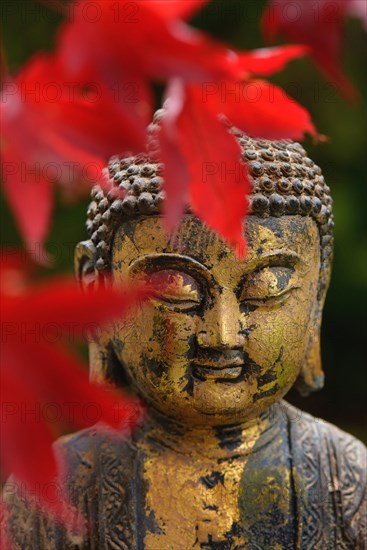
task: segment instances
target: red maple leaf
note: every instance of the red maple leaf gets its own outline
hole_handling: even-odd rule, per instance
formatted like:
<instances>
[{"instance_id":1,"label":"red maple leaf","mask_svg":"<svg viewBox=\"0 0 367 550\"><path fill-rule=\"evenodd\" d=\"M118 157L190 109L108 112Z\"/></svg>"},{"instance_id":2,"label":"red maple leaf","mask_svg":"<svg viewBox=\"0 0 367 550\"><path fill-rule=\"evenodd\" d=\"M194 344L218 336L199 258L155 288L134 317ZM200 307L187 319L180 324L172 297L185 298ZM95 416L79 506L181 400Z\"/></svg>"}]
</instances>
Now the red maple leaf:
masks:
<instances>
[{"instance_id":1,"label":"red maple leaf","mask_svg":"<svg viewBox=\"0 0 367 550\"><path fill-rule=\"evenodd\" d=\"M263 16L263 31L267 40L273 41L278 34L283 34L290 40L306 44L310 49L310 53L318 67L330 82L337 87L344 97L349 100L355 100L358 94L354 86L342 72L341 68L343 37L343 21L347 14L354 15L361 18L365 23L367 18L367 6L365 0L337 0L333 1L325 0L308 1L300 0L270 0Z\"/></svg>"},{"instance_id":2,"label":"red maple leaf","mask_svg":"<svg viewBox=\"0 0 367 550\"><path fill-rule=\"evenodd\" d=\"M247 210L247 199L250 189L248 171L240 156L240 148L234 137L219 119L220 115L225 115L227 121L251 136L272 139L292 138L300 140L305 132L316 134L308 112L278 87L268 82L251 79L251 73L256 72L257 66L259 74L268 74L282 68L287 61L305 53L306 48L295 45L237 54L233 64L239 75L247 75L247 81L214 81L197 84L185 84L178 80L173 81L167 92L166 112L163 117L159 137L161 157L165 167L165 186L167 194L166 219L169 230L174 227L187 204L191 205L194 212L231 244L237 246L237 255L243 255L245 250L243 223Z\"/></svg>"},{"instance_id":3,"label":"red maple leaf","mask_svg":"<svg viewBox=\"0 0 367 550\"><path fill-rule=\"evenodd\" d=\"M249 191L246 165L241 163L239 145L219 119L202 105L202 87L192 85L184 87L179 81L173 81L168 91L167 114L163 117L161 130L159 135L162 159L165 166L165 187L167 195L166 218L169 230L174 227L183 211L185 204L189 204L197 215L233 245L238 245L244 255L244 239L242 225L246 212L246 197ZM180 184L178 189L177 178Z\"/></svg>"},{"instance_id":4,"label":"red maple leaf","mask_svg":"<svg viewBox=\"0 0 367 550\"><path fill-rule=\"evenodd\" d=\"M1 145L5 191L22 235L31 244L43 244L49 227L52 210L52 188L55 181L76 197L88 185L95 183L108 158L113 154L144 150L144 130L151 117L152 106L150 79L164 79L177 74L190 80L210 79L232 75L232 68L228 58L228 48L186 25L180 18L191 15L204 4L204 0L164 2L97 1L92 4L84 0L67 5L72 18L63 24L58 35L56 54L47 56L40 54L31 59L13 80L9 79L4 83L1 100L2 132Z\"/></svg>"},{"instance_id":5,"label":"red maple leaf","mask_svg":"<svg viewBox=\"0 0 367 550\"><path fill-rule=\"evenodd\" d=\"M98 0L93 3L93 17L88 16L88 0L83 0L75 4L71 21L64 24L59 35L58 48L64 64L74 76L84 78L92 68L107 85L117 81L134 83L136 76L164 80L171 77L178 76L190 81L201 81L208 78L223 78L230 76L231 70L228 60L228 47L213 39L203 32L190 27L181 19L192 14L206 2L196 0L187 2L184 0L171 2L138 0L134 2L127 0Z\"/></svg>"},{"instance_id":6,"label":"red maple leaf","mask_svg":"<svg viewBox=\"0 0 367 550\"><path fill-rule=\"evenodd\" d=\"M256 49L251 51L237 52L236 66L238 69L238 79L242 80L253 74L268 76L284 68L288 62L299 57L309 53L309 49L307 46L298 44L290 44L282 46Z\"/></svg>"},{"instance_id":7,"label":"red maple leaf","mask_svg":"<svg viewBox=\"0 0 367 550\"><path fill-rule=\"evenodd\" d=\"M92 293L82 293L71 278L64 277L40 284L29 284L28 277L18 257L6 250L3 254L6 259L1 266L1 306L2 352L0 373L2 418L1 429L1 464L7 474L12 473L19 485L32 492L35 486L47 487L47 491L40 490L36 503L48 512L56 513L61 520L71 519L64 501L60 497L60 491L55 484L58 471L58 458L52 448L52 443L66 428L70 430L84 428L98 422L120 431L127 425L133 426L141 412L141 405L134 399L112 389L108 390L89 383L87 372L81 360L64 345L66 341L73 341L76 336L96 328L102 322L126 315L133 305L148 296L148 289L135 285L117 289L110 287L100 288Z\"/></svg>"},{"instance_id":8,"label":"red maple leaf","mask_svg":"<svg viewBox=\"0 0 367 550\"><path fill-rule=\"evenodd\" d=\"M43 243L50 221L52 206L52 185L57 182L67 192L79 195L98 180L109 156L114 152L128 150L141 151L145 142L145 127L151 115L148 94L146 89L128 109L127 104L117 98L95 78L81 83L70 77L57 56L38 54L25 65L14 80L8 79L3 85L0 107L2 121L1 138L2 167L5 192L22 234L29 243Z\"/></svg>"},{"instance_id":9,"label":"red maple leaf","mask_svg":"<svg viewBox=\"0 0 367 550\"><path fill-rule=\"evenodd\" d=\"M149 111L149 79L164 79L178 76L186 85L176 98L171 97L171 105L182 105L163 125L160 136L162 153L166 167L168 225L172 227L183 209L183 204L188 196L196 213L231 243L243 244L241 225L246 211L246 195L249 189L247 172L242 164L235 177L228 175L235 165L239 167L239 150L233 139L217 120L218 114L225 114L229 120L251 135L299 138L306 131L314 131L306 111L273 87L271 98L264 82L249 81L252 74L269 74L281 68L289 60L305 53L305 47L293 46L249 52L235 52L188 26L178 17L190 15L205 2L194 0L189 5L176 0L166 12L164 1L115 2L108 0L94 2L94 19L88 12L89 3L85 0L74 5L72 20L64 24L59 35L57 55L52 58L37 58L25 79L26 85L33 85L38 79L49 84L50 73L57 80L61 75L66 82L76 80L82 93L93 78L105 94L105 101L99 101L94 109L82 102L52 102L46 106L27 101L20 120L18 101L8 103L6 113L4 157L7 170L6 191L28 240L43 242L51 210L50 178L41 170L24 185L15 167L22 166L23 158L27 170L42 158L41 166L50 159L65 165L71 160L79 159L86 163L92 157L99 171L104 153L120 153L122 147L141 145L141 122ZM111 91L116 83L134 85L138 102L131 114L119 103L115 117L116 105L111 105ZM221 153L221 166L226 167L224 179L221 169L215 174L205 174L206 195L201 186L204 166L213 166L216 147ZM235 86L244 97L239 101L230 96L223 98L223 89L228 90ZM248 98L248 92L255 87L260 98ZM209 204L200 194L209 197Z\"/></svg>"}]
</instances>

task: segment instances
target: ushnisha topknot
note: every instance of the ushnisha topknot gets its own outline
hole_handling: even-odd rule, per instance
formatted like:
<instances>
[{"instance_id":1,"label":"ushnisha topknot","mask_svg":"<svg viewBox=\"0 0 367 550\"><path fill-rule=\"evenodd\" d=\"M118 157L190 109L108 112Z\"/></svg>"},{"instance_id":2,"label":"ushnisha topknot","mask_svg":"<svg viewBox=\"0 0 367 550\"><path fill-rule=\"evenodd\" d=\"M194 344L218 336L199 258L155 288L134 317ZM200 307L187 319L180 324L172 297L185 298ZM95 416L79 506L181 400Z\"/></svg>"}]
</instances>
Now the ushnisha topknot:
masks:
<instances>
[{"instance_id":1,"label":"ushnisha topknot","mask_svg":"<svg viewBox=\"0 0 367 550\"><path fill-rule=\"evenodd\" d=\"M311 216L319 227L321 252L321 279L328 279L333 248L333 227L332 202L329 188L326 184L320 168L308 157L303 147L298 143L287 140L274 141L251 138L236 128L229 128L240 144L243 159L247 162L251 178L252 190L249 199L249 214L261 217L292 215ZM163 164L158 161L158 143L156 136L164 110L157 111L148 130L148 140L147 153L124 158L112 157L105 171L109 191L98 185L93 188L91 194L92 200L88 209L87 230L96 250L95 266L101 271L110 268L110 250L114 233L122 221L143 215L157 214L161 213L165 195L163 188Z\"/></svg>"}]
</instances>

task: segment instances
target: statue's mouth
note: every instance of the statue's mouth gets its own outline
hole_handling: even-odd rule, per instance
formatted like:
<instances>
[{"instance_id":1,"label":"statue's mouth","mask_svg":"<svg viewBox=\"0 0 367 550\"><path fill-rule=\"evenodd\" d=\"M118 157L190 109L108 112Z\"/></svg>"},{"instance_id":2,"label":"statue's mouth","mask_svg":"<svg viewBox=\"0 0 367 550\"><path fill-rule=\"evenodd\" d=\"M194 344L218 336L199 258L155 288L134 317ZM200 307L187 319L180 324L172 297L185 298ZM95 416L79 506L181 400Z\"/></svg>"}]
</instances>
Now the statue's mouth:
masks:
<instances>
[{"instance_id":1,"label":"statue's mouth","mask_svg":"<svg viewBox=\"0 0 367 550\"><path fill-rule=\"evenodd\" d=\"M192 362L192 372L194 377L200 380L214 379L218 379L229 380L238 378L241 375L244 364L237 361L233 362L233 360L231 363L227 362L215 363L210 363Z\"/></svg>"},{"instance_id":2,"label":"statue's mouth","mask_svg":"<svg viewBox=\"0 0 367 550\"><path fill-rule=\"evenodd\" d=\"M209 350L200 350L198 356L194 358L191 364L192 372L193 376L199 380L235 380L242 374L245 364L245 357L243 351L235 349L221 350L207 349Z\"/></svg>"}]
</instances>

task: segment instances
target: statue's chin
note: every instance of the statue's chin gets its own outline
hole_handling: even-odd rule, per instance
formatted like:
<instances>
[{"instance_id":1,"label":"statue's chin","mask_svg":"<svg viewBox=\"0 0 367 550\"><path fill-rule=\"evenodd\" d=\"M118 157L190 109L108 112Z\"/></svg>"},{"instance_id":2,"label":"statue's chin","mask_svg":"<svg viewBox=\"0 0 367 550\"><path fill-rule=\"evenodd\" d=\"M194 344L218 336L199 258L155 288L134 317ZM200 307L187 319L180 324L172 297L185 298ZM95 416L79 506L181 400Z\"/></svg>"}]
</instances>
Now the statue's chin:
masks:
<instances>
[{"instance_id":1,"label":"statue's chin","mask_svg":"<svg viewBox=\"0 0 367 550\"><path fill-rule=\"evenodd\" d=\"M145 365L145 369L139 369L139 365L129 369L132 376L135 391L147 404L149 409L158 411L163 417L170 418L183 425L196 426L213 426L227 424L240 424L257 417L265 411L275 402L282 398L293 384L298 374L299 369L291 368L287 372L287 376L277 376L265 384L261 384L258 377L243 365L237 363L229 364L206 364L193 361L190 365L176 364L165 367L162 375L147 369L149 365Z\"/></svg>"},{"instance_id":2,"label":"statue's chin","mask_svg":"<svg viewBox=\"0 0 367 550\"><path fill-rule=\"evenodd\" d=\"M208 379L195 386L191 394L176 394L165 395L165 400L157 399L157 394L148 404L148 408L158 411L163 417L167 417L183 425L196 426L214 426L226 424L239 424L255 418L267 409L275 400L267 398L258 402L253 399L253 390L249 384L243 381L237 385L231 380L222 379L220 383L215 379Z\"/></svg>"}]
</instances>

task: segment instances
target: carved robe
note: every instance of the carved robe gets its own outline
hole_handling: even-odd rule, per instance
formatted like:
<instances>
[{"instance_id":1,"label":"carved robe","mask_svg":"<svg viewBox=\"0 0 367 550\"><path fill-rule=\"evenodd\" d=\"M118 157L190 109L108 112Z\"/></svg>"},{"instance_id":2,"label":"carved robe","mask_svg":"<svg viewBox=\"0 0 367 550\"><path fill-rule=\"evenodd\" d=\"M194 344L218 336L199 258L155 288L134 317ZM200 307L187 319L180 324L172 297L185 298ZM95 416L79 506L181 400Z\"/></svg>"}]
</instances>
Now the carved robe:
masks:
<instances>
[{"instance_id":1,"label":"carved robe","mask_svg":"<svg viewBox=\"0 0 367 550\"><path fill-rule=\"evenodd\" d=\"M363 444L350 435L327 423L298 410L283 402L272 406L272 428L259 438L240 479L238 506L240 520L236 522L220 542L197 540L194 547L209 550L262 549L294 549L307 550L362 549L367 547L366 536L366 450ZM8 489L9 530L17 549L28 550L97 550L112 549L187 550L179 538L173 547L164 542L164 527L155 525L153 514L146 508L146 491L141 474L146 457L133 440L105 438L92 429L60 439L59 446L67 459L68 471L66 483L72 500L84 514L90 526L88 534L83 537L76 535L36 513L19 497ZM162 534L156 547L145 545L146 534L155 530ZM288 477L281 476L284 471L288 472ZM284 487L284 478L289 480ZM196 529L194 524L187 529Z\"/></svg>"}]
</instances>

